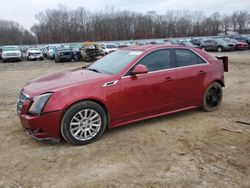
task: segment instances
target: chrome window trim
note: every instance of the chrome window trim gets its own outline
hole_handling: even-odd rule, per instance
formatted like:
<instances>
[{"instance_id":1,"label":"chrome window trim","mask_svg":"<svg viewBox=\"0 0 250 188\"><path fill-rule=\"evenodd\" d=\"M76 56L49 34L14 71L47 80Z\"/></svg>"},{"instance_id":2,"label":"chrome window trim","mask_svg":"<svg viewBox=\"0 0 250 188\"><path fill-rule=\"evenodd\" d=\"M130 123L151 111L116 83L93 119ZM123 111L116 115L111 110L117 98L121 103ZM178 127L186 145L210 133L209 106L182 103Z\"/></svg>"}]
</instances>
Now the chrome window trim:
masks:
<instances>
[{"instance_id":1,"label":"chrome window trim","mask_svg":"<svg viewBox=\"0 0 250 188\"><path fill-rule=\"evenodd\" d=\"M199 66L209 65L210 63L203 57L193 50L192 49L182 48L169 48L169 50L181 49L186 50L192 51L194 53L201 58L207 63L203 64L198 64L185 66L179 67L171 67L173 68L164 69L156 71L152 71L145 74L150 74L155 73L167 71L171 70L180 69L192 67ZM147 55L150 53L151 53L151 51L147 53L142 57L134 64L130 67L128 71L121 77L121 79L125 78L132 77L132 75L126 76L125 75L129 72L131 68L135 65L142 59ZM136 76L141 76L139 75L138 75ZM168 49L167 47L166 49ZM161 50L160 48L159 50ZM145 75L144 73L143 75Z\"/></svg>"}]
</instances>

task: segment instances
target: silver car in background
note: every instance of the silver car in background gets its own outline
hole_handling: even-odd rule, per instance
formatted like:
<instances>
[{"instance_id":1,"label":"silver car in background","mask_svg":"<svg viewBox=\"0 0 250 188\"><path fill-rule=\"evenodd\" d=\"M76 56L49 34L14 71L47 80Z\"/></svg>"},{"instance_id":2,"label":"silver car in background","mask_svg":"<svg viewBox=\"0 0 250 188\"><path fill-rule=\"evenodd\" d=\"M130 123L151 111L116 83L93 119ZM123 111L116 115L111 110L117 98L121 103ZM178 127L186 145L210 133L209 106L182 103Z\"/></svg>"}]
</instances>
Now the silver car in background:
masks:
<instances>
[{"instance_id":1,"label":"silver car in background","mask_svg":"<svg viewBox=\"0 0 250 188\"><path fill-rule=\"evenodd\" d=\"M17 46L5 46L3 47L2 48L2 62L9 61L18 62L22 60L22 54L20 48Z\"/></svg>"},{"instance_id":2,"label":"silver car in background","mask_svg":"<svg viewBox=\"0 0 250 188\"><path fill-rule=\"evenodd\" d=\"M30 60L43 60L43 55L41 51L42 50L40 50L37 48L29 48L27 51L27 58L28 62Z\"/></svg>"}]
</instances>

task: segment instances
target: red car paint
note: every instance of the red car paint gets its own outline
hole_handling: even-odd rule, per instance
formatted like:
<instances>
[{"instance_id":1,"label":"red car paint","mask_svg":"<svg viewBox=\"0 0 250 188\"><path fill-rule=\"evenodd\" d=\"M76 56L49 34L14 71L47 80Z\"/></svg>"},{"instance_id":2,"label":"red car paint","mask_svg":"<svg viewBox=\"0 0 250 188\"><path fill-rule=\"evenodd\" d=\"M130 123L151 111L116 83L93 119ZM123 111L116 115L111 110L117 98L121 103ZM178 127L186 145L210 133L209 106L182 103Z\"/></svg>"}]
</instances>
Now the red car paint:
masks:
<instances>
[{"instance_id":1,"label":"red car paint","mask_svg":"<svg viewBox=\"0 0 250 188\"><path fill-rule=\"evenodd\" d=\"M249 48L249 45L247 43L243 42L238 42L236 43L235 44L235 49L238 50L245 50Z\"/></svg>"},{"instance_id":2,"label":"red car paint","mask_svg":"<svg viewBox=\"0 0 250 188\"><path fill-rule=\"evenodd\" d=\"M120 73L113 75L107 75L98 73L80 68L59 73L38 79L25 86L21 91L30 97L25 101L19 114L22 126L27 131L35 138L40 139L60 139L60 128L61 120L66 109L77 102L84 100L92 100L103 106L107 112L109 120L109 127L111 128L134 122L141 120L168 114L188 109L196 108L201 106L202 98L206 89L211 83L216 81L224 86L224 69L222 61L199 49L187 47L173 46L150 45L148 46L139 46L126 48L120 50L129 50L142 51L144 52L123 69ZM188 49L195 53L204 59L208 63L199 65L183 67L178 67L135 76L124 76L128 71L134 65L147 54L160 49ZM34 97L47 92L53 92L53 94L49 99L45 106L41 115L37 116L28 114L28 110ZM111 86L103 87L106 83L116 83Z\"/></svg>"}]
</instances>

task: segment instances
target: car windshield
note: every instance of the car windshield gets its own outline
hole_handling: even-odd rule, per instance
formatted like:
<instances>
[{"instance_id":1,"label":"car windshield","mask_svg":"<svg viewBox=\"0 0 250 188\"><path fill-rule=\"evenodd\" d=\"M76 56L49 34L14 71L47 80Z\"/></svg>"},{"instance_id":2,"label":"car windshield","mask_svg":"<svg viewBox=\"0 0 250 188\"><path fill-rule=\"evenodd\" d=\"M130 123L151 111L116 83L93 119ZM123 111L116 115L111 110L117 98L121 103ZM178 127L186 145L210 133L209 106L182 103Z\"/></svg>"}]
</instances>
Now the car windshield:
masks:
<instances>
[{"instance_id":1,"label":"car windshield","mask_svg":"<svg viewBox=\"0 0 250 188\"><path fill-rule=\"evenodd\" d=\"M97 61L93 64L88 67L89 70L94 70L94 71L112 75L118 73L130 63L137 57L143 53L143 51L122 50L121 50L116 51L108 55Z\"/></svg>"},{"instance_id":2,"label":"car windshield","mask_svg":"<svg viewBox=\"0 0 250 188\"><path fill-rule=\"evenodd\" d=\"M49 46L49 49L53 50L57 48L54 46Z\"/></svg>"},{"instance_id":3,"label":"car windshield","mask_svg":"<svg viewBox=\"0 0 250 188\"><path fill-rule=\"evenodd\" d=\"M70 48L78 48L76 49L83 47L79 44L70 44Z\"/></svg>"},{"instance_id":4,"label":"car windshield","mask_svg":"<svg viewBox=\"0 0 250 188\"><path fill-rule=\"evenodd\" d=\"M38 48L30 48L27 50L33 50L40 51Z\"/></svg>"},{"instance_id":5,"label":"car windshield","mask_svg":"<svg viewBox=\"0 0 250 188\"><path fill-rule=\"evenodd\" d=\"M237 40L233 39L225 38L224 40L229 43L234 43L239 42Z\"/></svg>"},{"instance_id":6,"label":"car windshield","mask_svg":"<svg viewBox=\"0 0 250 188\"><path fill-rule=\"evenodd\" d=\"M222 39L216 39L216 42L225 43L226 41Z\"/></svg>"},{"instance_id":7,"label":"car windshield","mask_svg":"<svg viewBox=\"0 0 250 188\"><path fill-rule=\"evenodd\" d=\"M20 49L17 47L3 47L3 49L1 50L6 51L18 51Z\"/></svg>"},{"instance_id":8,"label":"car windshield","mask_svg":"<svg viewBox=\"0 0 250 188\"><path fill-rule=\"evenodd\" d=\"M71 49L69 48L64 47L60 47L55 50L57 51L71 51Z\"/></svg>"},{"instance_id":9,"label":"car windshield","mask_svg":"<svg viewBox=\"0 0 250 188\"><path fill-rule=\"evenodd\" d=\"M116 48L116 46L114 45L106 45L106 48L111 49L112 48Z\"/></svg>"},{"instance_id":10,"label":"car windshield","mask_svg":"<svg viewBox=\"0 0 250 188\"><path fill-rule=\"evenodd\" d=\"M181 43L184 43L186 45L192 46L194 45L190 42L186 41Z\"/></svg>"}]
</instances>

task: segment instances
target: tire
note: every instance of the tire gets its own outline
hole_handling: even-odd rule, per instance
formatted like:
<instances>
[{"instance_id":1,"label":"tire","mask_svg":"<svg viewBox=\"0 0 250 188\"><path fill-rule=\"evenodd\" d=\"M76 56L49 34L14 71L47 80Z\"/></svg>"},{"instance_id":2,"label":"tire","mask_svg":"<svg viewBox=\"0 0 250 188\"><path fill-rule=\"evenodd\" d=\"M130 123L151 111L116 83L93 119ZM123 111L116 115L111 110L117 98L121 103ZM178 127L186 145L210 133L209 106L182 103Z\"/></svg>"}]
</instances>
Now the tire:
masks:
<instances>
[{"instance_id":1,"label":"tire","mask_svg":"<svg viewBox=\"0 0 250 188\"><path fill-rule=\"evenodd\" d=\"M206 51L205 47L203 46L202 45L201 50Z\"/></svg>"},{"instance_id":2,"label":"tire","mask_svg":"<svg viewBox=\"0 0 250 188\"><path fill-rule=\"evenodd\" d=\"M89 144L95 141L102 136L107 126L107 116L105 110L98 104L94 102L90 101L84 101L75 104L66 111L61 122L61 134L65 141L73 145L84 145Z\"/></svg>"},{"instance_id":3,"label":"tire","mask_svg":"<svg viewBox=\"0 0 250 188\"><path fill-rule=\"evenodd\" d=\"M222 87L219 83L215 82L211 84L210 84L206 90L203 96L202 107L203 110L207 112L210 112L215 111L220 107L222 100L223 96L223 92Z\"/></svg>"},{"instance_id":4,"label":"tire","mask_svg":"<svg viewBox=\"0 0 250 188\"><path fill-rule=\"evenodd\" d=\"M80 59L78 55L77 54L73 56L73 60L76 62L78 62Z\"/></svg>"},{"instance_id":5,"label":"tire","mask_svg":"<svg viewBox=\"0 0 250 188\"><path fill-rule=\"evenodd\" d=\"M217 49L217 52L222 52L223 50L223 49L220 45Z\"/></svg>"},{"instance_id":6,"label":"tire","mask_svg":"<svg viewBox=\"0 0 250 188\"><path fill-rule=\"evenodd\" d=\"M58 63L62 60L60 58L56 58L54 59L55 63Z\"/></svg>"}]
</instances>

